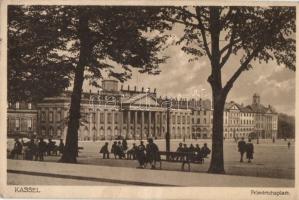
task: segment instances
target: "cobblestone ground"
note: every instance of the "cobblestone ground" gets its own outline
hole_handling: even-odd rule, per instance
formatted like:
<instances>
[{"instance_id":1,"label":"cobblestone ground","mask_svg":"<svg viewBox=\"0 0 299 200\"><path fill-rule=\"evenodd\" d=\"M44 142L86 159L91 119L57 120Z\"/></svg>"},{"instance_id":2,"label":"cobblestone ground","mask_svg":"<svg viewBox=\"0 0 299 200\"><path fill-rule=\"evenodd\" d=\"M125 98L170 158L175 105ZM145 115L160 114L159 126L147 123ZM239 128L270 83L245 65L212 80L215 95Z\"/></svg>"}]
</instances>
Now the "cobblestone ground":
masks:
<instances>
[{"instance_id":1,"label":"cobblestone ground","mask_svg":"<svg viewBox=\"0 0 299 200\"><path fill-rule=\"evenodd\" d=\"M294 179L295 175L295 150L293 141L290 149L288 149L286 140L278 140L274 143L269 140L260 140L260 144L256 144L256 141L253 141L255 148L254 159L252 163L246 163L248 162L240 163L239 160L239 154L237 150L237 144L231 140L226 140L224 144L224 151L225 169L227 174L235 175L250 176L264 177L281 178ZM79 142L79 145L84 148L81 152L78 158L79 163L91 165L114 166L134 168L138 165L136 160L124 160L114 159L112 155L110 155L110 159L102 159L100 154L98 153L100 148L107 141L98 141L96 142ZM204 164L200 165L196 164L191 165L191 171L196 172L207 172L211 158L206 159ZM181 170L181 163L162 162L162 170ZM198 144L202 147L205 142L211 148L211 140L186 140L185 144ZM182 140L172 140L171 145L171 150L174 151ZM154 141L158 144L160 150L165 150L165 141L161 140ZM60 158L57 156L49 156L44 159L51 162L55 162ZM133 143L139 144L139 141L127 141L130 149ZM109 141L109 150L113 141Z\"/></svg>"}]
</instances>

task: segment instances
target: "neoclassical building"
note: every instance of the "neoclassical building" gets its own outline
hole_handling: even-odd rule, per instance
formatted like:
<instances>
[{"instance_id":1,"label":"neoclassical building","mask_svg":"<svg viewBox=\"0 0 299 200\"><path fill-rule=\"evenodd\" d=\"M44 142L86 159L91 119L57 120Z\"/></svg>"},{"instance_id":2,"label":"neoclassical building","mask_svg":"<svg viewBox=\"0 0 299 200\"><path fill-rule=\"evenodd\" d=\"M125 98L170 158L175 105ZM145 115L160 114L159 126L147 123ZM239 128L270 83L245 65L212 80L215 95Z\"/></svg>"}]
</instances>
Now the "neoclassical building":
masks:
<instances>
[{"instance_id":1,"label":"neoclassical building","mask_svg":"<svg viewBox=\"0 0 299 200\"><path fill-rule=\"evenodd\" d=\"M102 90L95 93L90 92L82 94L81 111L81 116L79 132L79 140L109 140L117 138L138 139L144 139L148 137L165 138L165 134L167 130L167 107L170 107L170 132L171 138L191 138L191 110L186 108L178 100L172 99L166 99L158 98L156 94L156 90L150 92L150 89L144 90L144 88L137 90L137 86L130 90L130 87L118 89L118 82L114 80L104 80L102 83ZM41 102L37 104L38 116L40 117L39 132L43 137L65 138L67 128L68 114L70 103L71 92L64 92L61 96L46 98Z\"/></svg>"}]
</instances>

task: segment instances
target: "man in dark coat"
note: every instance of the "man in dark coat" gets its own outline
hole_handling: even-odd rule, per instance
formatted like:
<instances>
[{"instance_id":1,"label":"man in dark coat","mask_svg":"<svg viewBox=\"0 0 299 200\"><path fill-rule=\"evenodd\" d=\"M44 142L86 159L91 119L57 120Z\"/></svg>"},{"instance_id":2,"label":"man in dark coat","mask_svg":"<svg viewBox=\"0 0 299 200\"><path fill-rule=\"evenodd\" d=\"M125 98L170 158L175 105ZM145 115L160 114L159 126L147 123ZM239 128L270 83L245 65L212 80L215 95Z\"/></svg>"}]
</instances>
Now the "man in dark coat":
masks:
<instances>
[{"instance_id":1,"label":"man in dark coat","mask_svg":"<svg viewBox=\"0 0 299 200\"><path fill-rule=\"evenodd\" d=\"M246 141L245 143L243 136L242 138L238 143L238 150L240 153L240 162L243 162L243 156L246 151Z\"/></svg>"},{"instance_id":2,"label":"man in dark coat","mask_svg":"<svg viewBox=\"0 0 299 200\"><path fill-rule=\"evenodd\" d=\"M63 154L64 146L64 144L63 139L60 139L60 144L59 142L58 150L60 154Z\"/></svg>"},{"instance_id":3,"label":"man in dark coat","mask_svg":"<svg viewBox=\"0 0 299 200\"><path fill-rule=\"evenodd\" d=\"M116 159L117 153L117 143L115 140L114 143L112 145L111 149L111 153L115 154L114 155L115 160Z\"/></svg>"},{"instance_id":4,"label":"man in dark coat","mask_svg":"<svg viewBox=\"0 0 299 200\"><path fill-rule=\"evenodd\" d=\"M44 154L47 150L47 143L42 139L44 138L40 138L40 142L38 144L38 157L39 161L43 161L44 159Z\"/></svg>"},{"instance_id":5,"label":"man in dark coat","mask_svg":"<svg viewBox=\"0 0 299 200\"><path fill-rule=\"evenodd\" d=\"M205 159L210 153L212 151L207 147L207 143L204 143L204 145L201 149L202 155Z\"/></svg>"},{"instance_id":6,"label":"man in dark coat","mask_svg":"<svg viewBox=\"0 0 299 200\"><path fill-rule=\"evenodd\" d=\"M108 143L109 142L106 142L104 146L101 148L100 153L104 154L103 155L103 159L107 159L105 158L109 159Z\"/></svg>"},{"instance_id":7,"label":"man in dark coat","mask_svg":"<svg viewBox=\"0 0 299 200\"><path fill-rule=\"evenodd\" d=\"M137 168L144 168L145 160L146 159L145 154L145 147L142 140L141 142L140 140L140 144L137 148L136 156L139 163L139 167Z\"/></svg>"},{"instance_id":8,"label":"man in dark coat","mask_svg":"<svg viewBox=\"0 0 299 200\"><path fill-rule=\"evenodd\" d=\"M18 159L18 155L21 155L22 153L23 148L22 143L18 140L20 139L16 138L15 141L14 147L12 151L11 152L11 156L14 160L16 156L17 160Z\"/></svg>"},{"instance_id":9,"label":"man in dark coat","mask_svg":"<svg viewBox=\"0 0 299 200\"><path fill-rule=\"evenodd\" d=\"M25 159L28 160L33 160L33 157L36 155L37 147L35 143L33 138L28 142L23 145L27 147L27 148L25 152Z\"/></svg>"},{"instance_id":10,"label":"man in dark coat","mask_svg":"<svg viewBox=\"0 0 299 200\"><path fill-rule=\"evenodd\" d=\"M253 144L251 143L251 139L249 139L247 144L246 145L246 156L248 160L248 163L250 163L253 158L254 148Z\"/></svg>"},{"instance_id":11,"label":"man in dark coat","mask_svg":"<svg viewBox=\"0 0 299 200\"><path fill-rule=\"evenodd\" d=\"M180 153L183 152L183 144L181 143L179 143L179 147L177 148L176 152ZM178 159L182 160L183 158L183 156L179 155L176 157L176 160L180 160Z\"/></svg>"},{"instance_id":12,"label":"man in dark coat","mask_svg":"<svg viewBox=\"0 0 299 200\"><path fill-rule=\"evenodd\" d=\"M149 138L148 141L148 143L146 147L146 156L147 160L150 164L151 165L151 169L155 169L156 167L156 161L160 160L159 159L159 151L158 146L154 143L152 138Z\"/></svg>"},{"instance_id":13,"label":"man in dark coat","mask_svg":"<svg viewBox=\"0 0 299 200\"><path fill-rule=\"evenodd\" d=\"M136 155L137 147L135 143L133 143L133 147L127 151L127 159L131 159L135 160L136 159Z\"/></svg>"}]
</instances>

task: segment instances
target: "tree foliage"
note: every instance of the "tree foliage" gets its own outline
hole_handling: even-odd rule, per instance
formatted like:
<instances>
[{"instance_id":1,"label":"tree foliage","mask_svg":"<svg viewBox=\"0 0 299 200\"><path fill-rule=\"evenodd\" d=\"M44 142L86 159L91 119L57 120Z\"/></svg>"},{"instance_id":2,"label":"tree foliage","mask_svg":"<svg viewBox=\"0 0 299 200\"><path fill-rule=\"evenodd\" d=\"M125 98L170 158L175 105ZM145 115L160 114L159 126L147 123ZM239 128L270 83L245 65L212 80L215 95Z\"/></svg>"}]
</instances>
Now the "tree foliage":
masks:
<instances>
[{"instance_id":1,"label":"tree foliage","mask_svg":"<svg viewBox=\"0 0 299 200\"><path fill-rule=\"evenodd\" d=\"M295 34L296 7L290 7L219 7L215 6L211 7L205 7L195 6L193 7L185 7L165 8L165 14L164 19L173 23L183 25L184 29L184 34L177 43L182 46L182 50L193 57L192 61L197 60L204 56L209 57L211 68L211 73L208 79L212 89L213 101L213 111L212 156L209 172L216 173L224 173L223 144L223 115L224 105L228 94L235 82L243 72L253 68L252 61L267 62L274 60L279 65L284 65L295 72ZM236 69L226 82L222 80L222 70L226 67L233 67ZM239 59L239 66L231 66L230 59Z\"/></svg>"}]
</instances>

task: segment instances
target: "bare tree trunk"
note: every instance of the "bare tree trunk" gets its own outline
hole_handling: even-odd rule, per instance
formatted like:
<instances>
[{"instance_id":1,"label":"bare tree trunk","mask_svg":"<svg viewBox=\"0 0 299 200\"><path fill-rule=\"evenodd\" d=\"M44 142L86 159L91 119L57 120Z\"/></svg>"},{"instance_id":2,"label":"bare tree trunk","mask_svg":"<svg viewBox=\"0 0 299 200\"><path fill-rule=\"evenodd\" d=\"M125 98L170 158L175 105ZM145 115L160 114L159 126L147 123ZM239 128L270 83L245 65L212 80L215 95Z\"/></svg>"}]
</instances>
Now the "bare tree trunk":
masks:
<instances>
[{"instance_id":1,"label":"bare tree trunk","mask_svg":"<svg viewBox=\"0 0 299 200\"><path fill-rule=\"evenodd\" d=\"M78 32L79 30L80 48L80 52L78 65L76 66L73 91L71 98L71 103L70 107L69 116L68 126L66 139L64 151L62 156L59 162L73 163L77 163L78 143L78 137L79 121L81 116L80 113L80 109L82 89L84 78L84 69L87 63L87 59L89 54L89 42L88 34L89 36L88 22L88 18L86 15L84 10L80 11L79 21L79 25Z\"/></svg>"}]
</instances>

